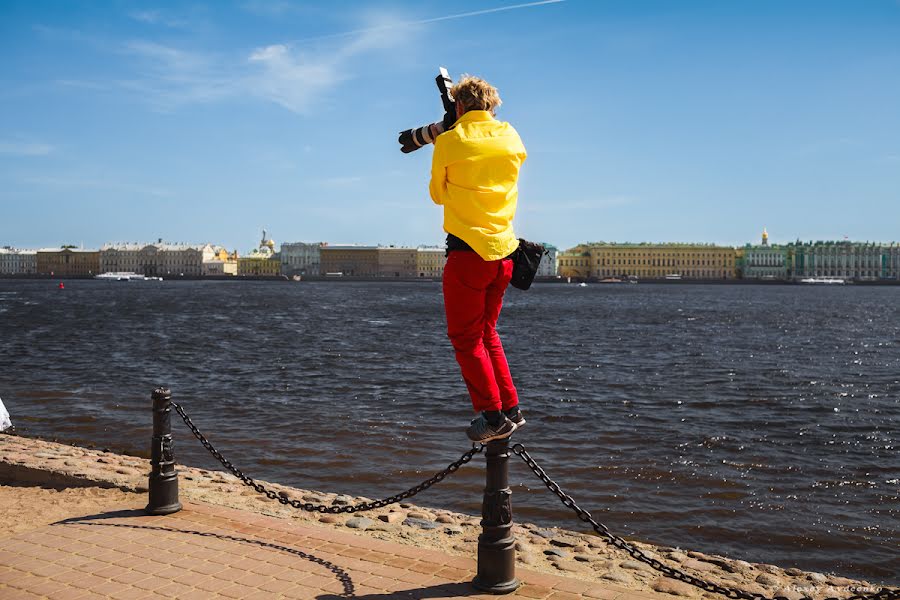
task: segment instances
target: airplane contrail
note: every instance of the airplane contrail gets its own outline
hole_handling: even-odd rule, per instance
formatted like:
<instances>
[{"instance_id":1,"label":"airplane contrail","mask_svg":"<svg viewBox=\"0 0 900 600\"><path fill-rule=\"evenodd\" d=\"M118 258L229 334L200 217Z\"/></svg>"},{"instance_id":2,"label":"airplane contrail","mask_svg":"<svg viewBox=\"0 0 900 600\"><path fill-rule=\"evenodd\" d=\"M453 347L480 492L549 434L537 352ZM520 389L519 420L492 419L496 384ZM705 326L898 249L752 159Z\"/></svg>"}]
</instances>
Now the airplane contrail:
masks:
<instances>
[{"instance_id":1,"label":"airplane contrail","mask_svg":"<svg viewBox=\"0 0 900 600\"><path fill-rule=\"evenodd\" d=\"M565 0L540 0L537 1L513 5L480 10L413 21L398 22L386 25L337 33L318 36L296 40L295 43L339 37L408 26L425 24L442 21L464 18L517 9L528 8L565 2Z\"/></svg>"}]
</instances>

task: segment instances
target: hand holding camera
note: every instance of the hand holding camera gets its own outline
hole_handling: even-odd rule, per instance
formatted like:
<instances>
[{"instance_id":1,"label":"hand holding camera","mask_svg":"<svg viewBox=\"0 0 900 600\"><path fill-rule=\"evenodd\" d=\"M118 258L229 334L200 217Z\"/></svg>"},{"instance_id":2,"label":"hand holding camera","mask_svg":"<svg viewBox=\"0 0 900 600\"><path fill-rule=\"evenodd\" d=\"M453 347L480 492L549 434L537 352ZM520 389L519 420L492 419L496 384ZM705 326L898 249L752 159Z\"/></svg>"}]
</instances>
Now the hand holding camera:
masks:
<instances>
[{"instance_id":1,"label":"hand holding camera","mask_svg":"<svg viewBox=\"0 0 900 600\"><path fill-rule=\"evenodd\" d=\"M440 93L445 112L443 120L417 128L407 130L400 132L398 141L401 145L401 151L406 154L414 151L429 143L433 143L437 136L450 128L457 121L455 103L449 91L453 83L446 68L440 66L440 71L435 80Z\"/></svg>"}]
</instances>

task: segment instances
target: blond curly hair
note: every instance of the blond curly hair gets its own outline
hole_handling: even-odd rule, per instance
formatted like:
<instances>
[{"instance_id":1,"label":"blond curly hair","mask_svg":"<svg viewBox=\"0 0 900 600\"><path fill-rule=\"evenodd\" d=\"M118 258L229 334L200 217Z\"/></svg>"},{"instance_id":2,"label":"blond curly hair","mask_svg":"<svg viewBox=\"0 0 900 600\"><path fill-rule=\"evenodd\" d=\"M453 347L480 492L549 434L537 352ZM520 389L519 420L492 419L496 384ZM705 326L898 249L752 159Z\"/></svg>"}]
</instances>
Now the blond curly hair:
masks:
<instances>
[{"instance_id":1,"label":"blond curly hair","mask_svg":"<svg viewBox=\"0 0 900 600\"><path fill-rule=\"evenodd\" d=\"M459 81L451 88L450 92L455 101L461 103L465 111L476 110L483 110L488 111L493 115L502 102L497 89L489 83L478 77L467 75L463 75Z\"/></svg>"}]
</instances>

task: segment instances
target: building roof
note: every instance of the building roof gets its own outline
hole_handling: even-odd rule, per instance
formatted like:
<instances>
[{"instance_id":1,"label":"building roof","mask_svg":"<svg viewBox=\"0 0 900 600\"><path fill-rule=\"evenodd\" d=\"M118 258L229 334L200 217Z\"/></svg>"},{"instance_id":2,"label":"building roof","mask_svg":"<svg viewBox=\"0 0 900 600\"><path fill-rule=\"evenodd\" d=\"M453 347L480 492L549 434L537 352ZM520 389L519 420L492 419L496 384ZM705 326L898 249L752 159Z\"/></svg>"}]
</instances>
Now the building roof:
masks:
<instances>
[{"instance_id":1,"label":"building roof","mask_svg":"<svg viewBox=\"0 0 900 600\"><path fill-rule=\"evenodd\" d=\"M96 253L100 251L96 249L73 248L69 248L55 247L53 248L42 248L37 250L36 252L43 253L58 253L67 251L74 253Z\"/></svg>"}]
</instances>

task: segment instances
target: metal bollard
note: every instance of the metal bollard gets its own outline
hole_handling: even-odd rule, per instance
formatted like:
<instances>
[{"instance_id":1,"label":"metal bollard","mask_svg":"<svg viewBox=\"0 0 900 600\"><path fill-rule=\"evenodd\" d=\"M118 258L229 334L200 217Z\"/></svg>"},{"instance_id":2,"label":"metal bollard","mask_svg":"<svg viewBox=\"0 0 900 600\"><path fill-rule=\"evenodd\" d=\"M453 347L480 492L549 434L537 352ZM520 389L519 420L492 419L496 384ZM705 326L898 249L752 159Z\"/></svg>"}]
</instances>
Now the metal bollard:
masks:
<instances>
[{"instance_id":1,"label":"metal bollard","mask_svg":"<svg viewBox=\"0 0 900 600\"><path fill-rule=\"evenodd\" d=\"M152 392L153 408L153 433L151 445L151 472L149 476L149 502L145 510L148 515L165 515L180 511L182 507L178 497L178 477L176 472L172 437L171 432L171 394L168 388L158 388Z\"/></svg>"},{"instance_id":2,"label":"metal bollard","mask_svg":"<svg viewBox=\"0 0 900 600\"><path fill-rule=\"evenodd\" d=\"M489 442L486 446L486 486L484 492L481 523L483 530L479 537L477 573L471 584L478 590L494 594L505 594L513 592L521 585L515 577L515 539L512 532L512 512L510 499L511 493L508 482L509 438Z\"/></svg>"}]
</instances>

